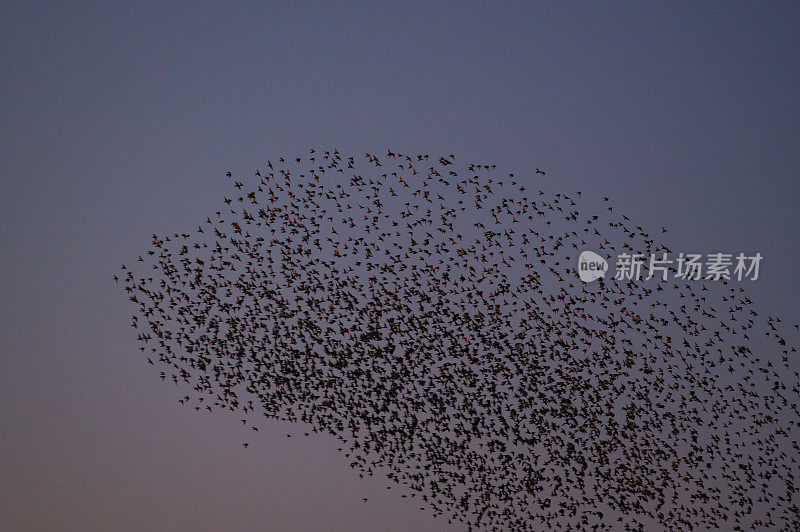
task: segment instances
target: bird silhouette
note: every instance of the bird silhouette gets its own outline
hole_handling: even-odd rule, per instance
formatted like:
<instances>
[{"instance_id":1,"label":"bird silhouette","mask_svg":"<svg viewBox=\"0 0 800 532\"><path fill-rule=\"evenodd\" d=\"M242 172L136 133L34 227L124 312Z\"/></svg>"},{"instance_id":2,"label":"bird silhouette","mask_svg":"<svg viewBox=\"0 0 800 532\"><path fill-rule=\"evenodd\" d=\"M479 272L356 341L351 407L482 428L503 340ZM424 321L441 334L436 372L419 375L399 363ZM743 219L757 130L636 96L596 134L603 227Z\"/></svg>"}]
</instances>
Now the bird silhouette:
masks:
<instances>
[{"instance_id":1,"label":"bird silhouette","mask_svg":"<svg viewBox=\"0 0 800 532\"><path fill-rule=\"evenodd\" d=\"M154 236L143 263L116 276L136 311L131 320L143 353L195 412L225 410L241 416L243 428L258 431L259 420L277 419L306 425L305 437L327 432L342 442L339 451L358 475L381 475L404 496L419 497L420 509L476 529L529 530L690 530L797 529L800 518L798 487L800 375L797 368L795 341L800 330L758 310L743 288L732 283L658 276L637 282L608 277L587 285L578 279L577 256L589 248L610 259L622 252L650 257L670 249L609 204L598 212L584 206L582 193L527 192L516 172L500 178L493 163L458 164L454 155L404 154L387 149L387 155L345 155L336 150L311 150L307 156L281 157L253 175L234 180L230 198L194 232Z\"/></svg>"}]
</instances>

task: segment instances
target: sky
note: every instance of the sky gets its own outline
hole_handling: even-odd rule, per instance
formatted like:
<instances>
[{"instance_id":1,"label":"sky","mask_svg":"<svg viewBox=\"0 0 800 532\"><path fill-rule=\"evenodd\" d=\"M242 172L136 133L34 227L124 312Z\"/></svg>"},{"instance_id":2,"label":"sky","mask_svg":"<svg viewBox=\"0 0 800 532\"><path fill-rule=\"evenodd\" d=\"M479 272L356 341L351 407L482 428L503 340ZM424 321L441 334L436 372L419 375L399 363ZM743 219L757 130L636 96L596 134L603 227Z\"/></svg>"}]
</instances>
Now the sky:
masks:
<instances>
[{"instance_id":1,"label":"sky","mask_svg":"<svg viewBox=\"0 0 800 532\"><path fill-rule=\"evenodd\" d=\"M0 105L4 130L0 144L0 362L0 529L169 530L458 530L384 489L386 480L357 478L330 437L284 438L296 427L275 423L245 450L237 415L188 413L178 405L179 389L161 382L141 356L130 321L131 307L111 276L148 246L152 235L192 230L218 207L228 188L225 171L248 175L268 158L336 147L341 151L453 154L460 160L489 161L520 176L545 168L541 187L598 198L609 196L636 222L652 230L665 225L672 250L763 254L760 278L745 287L761 310L796 322L800 307L797 279L800 182L800 60L800 6L792 2L691 4L539 2L501 3L353 3L337 6L320 3L62 3L4 2L0 22Z\"/></svg>"}]
</instances>

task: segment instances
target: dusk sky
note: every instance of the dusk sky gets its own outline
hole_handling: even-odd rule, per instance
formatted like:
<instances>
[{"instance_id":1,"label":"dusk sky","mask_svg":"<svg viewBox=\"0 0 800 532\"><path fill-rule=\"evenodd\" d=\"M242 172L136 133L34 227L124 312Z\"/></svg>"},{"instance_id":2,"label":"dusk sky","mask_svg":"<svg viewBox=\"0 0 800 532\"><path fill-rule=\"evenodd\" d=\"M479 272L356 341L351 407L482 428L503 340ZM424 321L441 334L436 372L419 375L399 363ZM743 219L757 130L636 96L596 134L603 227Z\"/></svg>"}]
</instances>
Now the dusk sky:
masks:
<instances>
[{"instance_id":1,"label":"dusk sky","mask_svg":"<svg viewBox=\"0 0 800 532\"><path fill-rule=\"evenodd\" d=\"M1 143L0 336L3 340L0 379L0 530L467 530L420 511L416 503L385 489L386 479L360 479L338 452L333 437L284 438L290 424L273 422L243 450L240 418L220 412L198 416L176 403L183 394L145 363L130 324L131 306L111 277L149 245L152 235L194 230L229 192L225 171L248 176L268 159L307 153L311 147L349 152L454 154L460 161L490 161L554 193L579 191L597 203L606 195L648 230L670 229L664 239L674 251L762 253L760 279L743 285L760 310L796 324L799 316L800 201L800 5L788 2L662 3L350 3L342 7L320 3L5 3L0 18L1 102L5 132Z\"/></svg>"}]
</instances>

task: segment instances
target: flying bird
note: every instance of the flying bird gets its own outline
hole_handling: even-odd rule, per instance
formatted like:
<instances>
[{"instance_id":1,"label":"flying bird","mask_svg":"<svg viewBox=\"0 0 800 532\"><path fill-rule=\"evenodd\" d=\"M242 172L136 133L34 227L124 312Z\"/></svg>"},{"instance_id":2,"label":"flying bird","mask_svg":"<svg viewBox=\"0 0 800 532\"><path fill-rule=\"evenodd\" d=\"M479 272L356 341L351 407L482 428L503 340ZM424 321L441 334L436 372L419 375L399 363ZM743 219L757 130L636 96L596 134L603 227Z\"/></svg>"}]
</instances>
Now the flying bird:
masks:
<instances>
[{"instance_id":1,"label":"flying bird","mask_svg":"<svg viewBox=\"0 0 800 532\"><path fill-rule=\"evenodd\" d=\"M800 519L798 486L800 381L795 346L799 329L759 310L740 284L657 277L637 282L606 276L587 286L578 278L578 254L591 248L610 258L623 252L651 257L670 248L656 237L609 205L598 211L582 203L589 193L526 191L514 175L496 176L494 164L478 161L463 163L453 155L405 154L387 149L387 156L311 149L316 158L283 157L241 182L197 231L154 235L144 264L115 275L134 309L133 323L141 351L192 412L221 410L239 415L250 440L262 420L275 419L305 424L307 435L323 431L339 440L342 459L361 476L379 475L421 501L420 509L476 529L533 530L577 529L618 530L795 529Z\"/></svg>"}]
</instances>

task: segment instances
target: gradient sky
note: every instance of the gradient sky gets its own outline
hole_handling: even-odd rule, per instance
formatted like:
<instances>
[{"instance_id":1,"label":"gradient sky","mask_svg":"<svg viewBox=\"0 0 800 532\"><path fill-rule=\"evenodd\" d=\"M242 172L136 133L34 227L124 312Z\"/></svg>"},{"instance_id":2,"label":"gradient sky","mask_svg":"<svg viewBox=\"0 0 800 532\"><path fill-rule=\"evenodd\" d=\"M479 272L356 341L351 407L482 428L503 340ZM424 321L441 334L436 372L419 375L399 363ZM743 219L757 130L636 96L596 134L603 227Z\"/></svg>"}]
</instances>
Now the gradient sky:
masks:
<instances>
[{"instance_id":1,"label":"gradient sky","mask_svg":"<svg viewBox=\"0 0 800 532\"><path fill-rule=\"evenodd\" d=\"M490 161L521 176L543 167L548 190L612 198L633 220L651 230L665 225L673 251L762 253L761 279L745 286L760 309L796 323L800 312L798 297L800 166L800 4L787 2L694 4L594 3L404 3L402 8L374 2L337 7L316 3L69 3L4 2L0 19L2 138L0 142L0 346L0 529L456 530L385 488L387 481L358 479L330 437L284 438L290 426L273 422L245 451L239 417L222 413L198 415L178 405L179 389L161 382L140 355L130 320L132 308L111 278L122 263L133 262L154 233L189 232L217 208L228 188L224 171L248 175L268 158L336 147L347 152L454 153L458 160Z\"/></svg>"}]
</instances>

